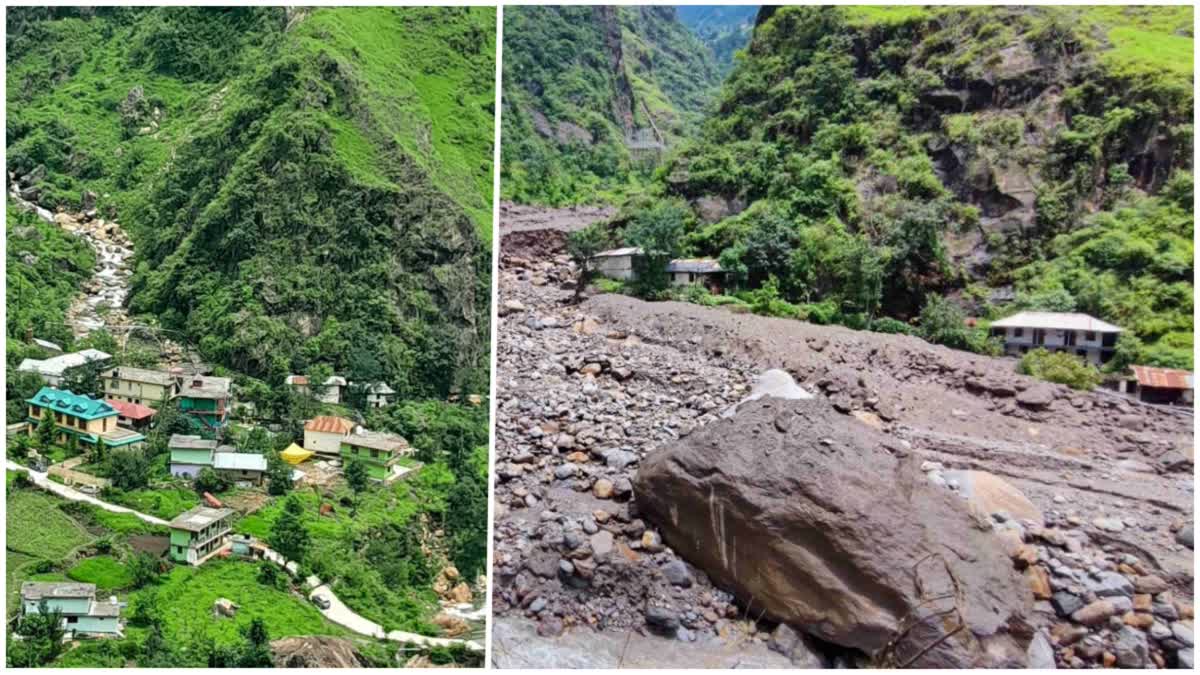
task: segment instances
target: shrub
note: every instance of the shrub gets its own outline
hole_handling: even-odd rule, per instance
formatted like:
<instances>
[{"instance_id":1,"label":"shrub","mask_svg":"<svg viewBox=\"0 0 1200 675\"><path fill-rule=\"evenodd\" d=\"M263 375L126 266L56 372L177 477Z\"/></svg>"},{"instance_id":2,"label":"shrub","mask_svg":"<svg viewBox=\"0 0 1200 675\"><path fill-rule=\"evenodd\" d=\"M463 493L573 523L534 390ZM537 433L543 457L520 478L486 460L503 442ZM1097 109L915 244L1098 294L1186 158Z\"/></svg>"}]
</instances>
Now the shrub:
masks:
<instances>
[{"instance_id":1,"label":"shrub","mask_svg":"<svg viewBox=\"0 0 1200 675\"><path fill-rule=\"evenodd\" d=\"M1091 390L1101 382L1101 375L1095 368L1069 352L1053 352L1043 349L1036 349L1024 355L1018 365L1018 372L1043 380L1063 384L1078 390Z\"/></svg>"},{"instance_id":2,"label":"shrub","mask_svg":"<svg viewBox=\"0 0 1200 675\"><path fill-rule=\"evenodd\" d=\"M906 323L890 317L881 317L871 321L870 330L881 333L890 334L900 334L911 335L913 332L913 328Z\"/></svg>"}]
</instances>

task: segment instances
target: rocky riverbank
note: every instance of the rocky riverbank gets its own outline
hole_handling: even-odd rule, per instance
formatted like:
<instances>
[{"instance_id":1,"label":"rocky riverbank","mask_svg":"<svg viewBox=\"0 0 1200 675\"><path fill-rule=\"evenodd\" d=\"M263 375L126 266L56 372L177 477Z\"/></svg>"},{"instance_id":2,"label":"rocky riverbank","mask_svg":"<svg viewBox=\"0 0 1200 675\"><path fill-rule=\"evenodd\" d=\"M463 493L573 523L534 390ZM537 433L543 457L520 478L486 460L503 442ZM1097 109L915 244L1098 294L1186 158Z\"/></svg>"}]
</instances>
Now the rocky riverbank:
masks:
<instances>
[{"instance_id":1,"label":"rocky riverbank","mask_svg":"<svg viewBox=\"0 0 1200 675\"><path fill-rule=\"evenodd\" d=\"M647 303L623 296L598 295L577 306L569 304L575 272L562 248L562 232L509 230L502 242L500 278L494 604L498 621L533 621L541 638L569 644L576 631L630 633L679 641L790 645L794 662L833 665L870 659L825 643L796 640L790 627L775 624L760 602L733 594L665 542L663 526L637 508L633 480L646 457L718 420L722 411L745 396L757 372L781 367L838 414L883 433L894 446L916 455L930 483L963 491L966 470L1004 478L1037 510L1042 522L1023 523L1014 513L989 513L997 546L1010 556L1031 597L1029 653L1023 657L1030 665L1072 667L1100 665L1185 666L1192 662L1192 418L1104 392L1081 393L1016 375L1012 359L994 359L934 346L915 338L858 332L676 303ZM658 665L682 666L675 658Z\"/></svg>"},{"instance_id":2,"label":"rocky riverbank","mask_svg":"<svg viewBox=\"0 0 1200 675\"><path fill-rule=\"evenodd\" d=\"M38 189L35 185L39 177L36 170L30 174L18 177L9 173L9 197L19 208L36 213L42 220L54 224L86 241L96 253L97 267L93 276L80 290L80 294L67 311L66 318L76 338L86 337L91 331L103 328L111 329L129 323L124 307L128 295L134 251L132 241L117 222L103 219L94 207L96 195L89 193L85 195L82 212L60 211L53 213L37 204Z\"/></svg>"}]
</instances>

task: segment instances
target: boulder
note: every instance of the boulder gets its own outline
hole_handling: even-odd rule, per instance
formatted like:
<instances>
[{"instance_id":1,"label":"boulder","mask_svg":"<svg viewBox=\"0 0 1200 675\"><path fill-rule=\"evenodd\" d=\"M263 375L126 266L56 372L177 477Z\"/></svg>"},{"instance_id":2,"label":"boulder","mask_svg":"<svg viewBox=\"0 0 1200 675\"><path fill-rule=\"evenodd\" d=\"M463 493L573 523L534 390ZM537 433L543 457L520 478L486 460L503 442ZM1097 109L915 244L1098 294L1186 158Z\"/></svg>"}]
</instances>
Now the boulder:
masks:
<instances>
[{"instance_id":1,"label":"boulder","mask_svg":"<svg viewBox=\"0 0 1200 675\"><path fill-rule=\"evenodd\" d=\"M943 472L943 477L948 481L957 481L960 493L965 496L972 511L986 521L995 513L1004 513L1019 521L1030 521L1040 526L1044 524L1044 518L1039 509L1019 490L1003 479L989 472L972 470L949 470Z\"/></svg>"},{"instance_id":2,"label":"boulder","mask_svg":"<svg viewBox=\"0 0 1200 675\"><path fill-rule=\"evenodd\" d=\"M886 435L834 411L828 402L767 397L743 403L734 415L711 424L644 459L634 486L639 512L658 527L668 545L714 581L771 618L838 645L859 649L888 663L918 667L1023 667L1031 634L1025 619L1032 610L1032 594L988 526L972 516L959 495L928 483L914 455L896 456ZM954 631L960 620L967 630Z\"/></svg>"}]
</instances>

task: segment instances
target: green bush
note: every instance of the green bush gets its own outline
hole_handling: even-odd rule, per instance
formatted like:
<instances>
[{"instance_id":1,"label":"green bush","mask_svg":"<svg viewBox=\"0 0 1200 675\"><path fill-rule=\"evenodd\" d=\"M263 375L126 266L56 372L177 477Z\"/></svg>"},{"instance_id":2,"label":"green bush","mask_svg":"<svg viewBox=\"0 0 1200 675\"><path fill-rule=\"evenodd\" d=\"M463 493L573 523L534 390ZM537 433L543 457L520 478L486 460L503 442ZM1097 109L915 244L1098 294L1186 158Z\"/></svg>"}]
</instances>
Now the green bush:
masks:
<instances>
[{"instance_id":1,"label":"green bush","mask_svg":"<svg viewBox=\"0 0 1200 675\"><path fill-rule=\"evenodd\" d=\"M1018 366L1018 372L1043 380L1063 384L1078 390L1091 390L1101 383L1101 375L1094 367L1086 363L1079 357L1068 352L1054 352L1039 348L1025 354L1021 359Z\"/></svg>"}]
</instances>

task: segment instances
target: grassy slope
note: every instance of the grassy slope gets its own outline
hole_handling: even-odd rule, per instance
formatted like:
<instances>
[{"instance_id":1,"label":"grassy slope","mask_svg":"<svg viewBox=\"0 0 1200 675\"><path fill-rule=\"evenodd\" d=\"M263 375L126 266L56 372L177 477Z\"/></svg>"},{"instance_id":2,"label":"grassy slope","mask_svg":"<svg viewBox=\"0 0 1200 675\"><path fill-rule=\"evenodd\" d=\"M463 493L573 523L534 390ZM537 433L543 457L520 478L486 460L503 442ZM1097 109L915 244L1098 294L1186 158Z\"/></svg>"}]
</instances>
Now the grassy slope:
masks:
<instances>
[{"instance_id":1,"label":"grassy slope","mask_svg":"<svg viewBox=\"0 0 1200 675\"><path fill-rule=\"evenodd\" d=\"M493 132L495 20L495 8L473 7L446 9L378 7L354 11L318 10L298 25L293 39L310 55L324 50L354 67L366 89L366 99L377 123L433 177L433 181L473 216L482 241L491 241ZM357 176L369 182L387 181L385 168L371 141L351 124L340 123L334 145ZM457 21L443 21L438 12L458 13Z\"/></svg>"}]
</instances>

